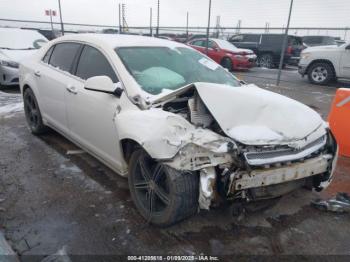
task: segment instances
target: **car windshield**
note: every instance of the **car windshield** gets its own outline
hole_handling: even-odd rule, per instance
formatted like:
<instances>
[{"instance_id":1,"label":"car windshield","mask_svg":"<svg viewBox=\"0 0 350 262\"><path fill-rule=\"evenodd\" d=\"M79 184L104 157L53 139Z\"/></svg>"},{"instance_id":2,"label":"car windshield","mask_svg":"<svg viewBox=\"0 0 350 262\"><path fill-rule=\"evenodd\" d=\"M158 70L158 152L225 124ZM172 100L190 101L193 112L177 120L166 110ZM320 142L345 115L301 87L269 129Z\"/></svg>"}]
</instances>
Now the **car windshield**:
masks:
<instances>
[{"instance_id":1,"label":"car windshield","mask_svg":"<svg viewBox=\"0 0 350 262\"><path fill-rule=\"evenodd\" d=\"M5 28L1 28L0 31L0 48L2 49L19 50L23 50L38 49L48 41L45 37L38 32L37 31L29 30L17 29Z\"/></svg>"},{"instance_id":2,"label":"car windshield","mask_svg":"<svg viewBox=\"0 0 350 262\"><path fill-rule=\"evenodd\" d=\"M150 94L155 95L171 90L175 90L186 85L196 82L205 82L223 84L229 85L235 87L241 85L235 77L220 66L200 53L189 48L183 47L172 48L164 47L120 47L115 50L127 69L144 91Z\"/></svg>"},{"instance_id":3,"label":"car windshield","mask_svg":"<svg viewBox=\"0 0 350 262\"><path fill-rule=\"evenodd\" d=\"M232 51L237 51L237 47L235 46L231 43L225 40L218 40L220 39L214 41L219 45L219 47L222 49L224 49Z\"/></svg>"}]
</instances>

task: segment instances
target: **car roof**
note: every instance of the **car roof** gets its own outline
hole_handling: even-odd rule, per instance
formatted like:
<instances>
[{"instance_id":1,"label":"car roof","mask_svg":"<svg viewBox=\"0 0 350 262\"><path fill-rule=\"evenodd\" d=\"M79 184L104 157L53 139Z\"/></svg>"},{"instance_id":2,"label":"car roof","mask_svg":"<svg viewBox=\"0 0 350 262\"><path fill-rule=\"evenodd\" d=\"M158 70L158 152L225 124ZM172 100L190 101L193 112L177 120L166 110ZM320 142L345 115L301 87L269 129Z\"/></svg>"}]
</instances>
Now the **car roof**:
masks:
<instances>
[{"instance_id":1,"label":"car roof","mask_svg":"<svg viewBox=\"0 0 350 262\"><path fill-rule=\"evenodd\" d=\"M117 34L107 34L91 33L83 34L67 35L57 38L55 42L68 41L81 41L89 43L93 43L101 45L107 45L112 48L125 47L139 47L146 46L144 47L151 46L162 46L171 48L180 47L186 47L186 45L177 42L159 38L153 37L135 35Z\"/></svg>"}]
</instances>

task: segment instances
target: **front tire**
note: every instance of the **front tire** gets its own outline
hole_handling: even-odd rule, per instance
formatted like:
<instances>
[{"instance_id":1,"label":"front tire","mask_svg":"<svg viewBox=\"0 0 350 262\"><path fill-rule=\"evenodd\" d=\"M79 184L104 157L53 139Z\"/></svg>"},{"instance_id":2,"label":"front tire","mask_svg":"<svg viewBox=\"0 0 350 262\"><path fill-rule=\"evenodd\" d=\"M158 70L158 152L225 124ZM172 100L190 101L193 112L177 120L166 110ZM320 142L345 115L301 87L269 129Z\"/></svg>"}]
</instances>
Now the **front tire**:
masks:
<instances>
[{"instance_id":1,"label":"front tire","mask_svg":"<svg viewBox=\"0 0 350 262\"><path fill-rule=\"evenodd\" d=\"M27 123L30 129L33 134L38 135L42 134L46 132L48 128L43 124L41 113L35 96L33 91L29 88L27 88L24 92L23 98L24 102L24 110Z\"/></svg>"},{"instance_id":2,"label":"front tire","mask_svg":"<svg viewBox=\"0 0 350 262\"><path fill-rule=\"evenodd\" d=\"M325 85L329 83L334 77L334 74L332 69L330 65L327 63L319 62L321 63L314 63L313 66L312 64L308 70L308 78L311 83L321 85Z\"/></svg>"},{"instance_id":3,"label":"front tire","mask_svg":"<svg viewBox=\"0 0 350 262\"><path fill-rule=\"evenodd\" d=\"M180 221L196 213L198 209L198 190L199 185L198 176L192 173L183 171L178 171L152 159L143 149L137 149L131 156L129 164L129 186L132 198L138 211L149 223L159 226L168 226Z\"/></svg>"},{"instance_id":4,"label":"front tire","mask_svg":"<svg viewBox=\"0 0 350 262\"><path fill-rule=\"evenodd\" d=\"M221 64L224 68L226 68L230 73L233 69L233 67L231 59L227 57L226 57L222 59Z\"/></svg>"}]
</instances>

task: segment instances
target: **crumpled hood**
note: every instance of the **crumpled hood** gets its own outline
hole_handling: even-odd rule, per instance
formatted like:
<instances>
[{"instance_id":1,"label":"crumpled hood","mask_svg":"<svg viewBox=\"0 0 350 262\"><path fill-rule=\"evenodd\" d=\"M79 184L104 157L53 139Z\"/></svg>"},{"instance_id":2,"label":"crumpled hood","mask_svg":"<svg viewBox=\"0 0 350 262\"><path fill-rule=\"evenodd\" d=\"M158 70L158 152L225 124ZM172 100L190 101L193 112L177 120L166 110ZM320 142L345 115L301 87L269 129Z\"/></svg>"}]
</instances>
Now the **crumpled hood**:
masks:
<instances>
[{"instance_id":1,"label":"crumpled hood","mask_svg":"<svg viewBox=\"0 0 350 262\"><path fill-rule=\"evenodd\" d=\"M5 57L5 59L15 62L20 62L36 52L38 51L36 50L14 50L0 49L0 57Z\"/></svg>"},{"instance_id":2,"label":"crumpled hood","mask_svg":"<svg viewBox=\"0 0 350 262\"><path fill-rule=\"evenodd\" d=\"M288 144L304 138L318 129L324 123L320 115L310 108L301 103L284 96L262 89L254 85L247 85L235 87L224 85L208 83L194 83L200 97L227 136L244 144L251 145L282 144Z\"/></svg>"}]
</instances>

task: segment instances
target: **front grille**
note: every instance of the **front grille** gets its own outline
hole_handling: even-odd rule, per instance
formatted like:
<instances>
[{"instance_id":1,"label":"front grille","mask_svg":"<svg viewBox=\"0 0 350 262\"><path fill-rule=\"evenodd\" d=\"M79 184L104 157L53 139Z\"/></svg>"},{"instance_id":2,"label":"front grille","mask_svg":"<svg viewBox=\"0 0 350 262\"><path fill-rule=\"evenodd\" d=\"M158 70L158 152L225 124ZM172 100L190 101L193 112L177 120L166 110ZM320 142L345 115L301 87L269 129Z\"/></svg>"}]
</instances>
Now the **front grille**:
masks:
<instances>
[{"instance_id":1,"label":"front grille","mask_svg":"<svg viewBox=\"0 0 350 262\"><path fill-rule=\"evenodd\" d=\"M304 147L299 149L288 148L270 151L252 152L248 152L244 154L246 159L249 164L256 165L268 164L278 162L286 161L290 161L305 157L321 148L325 145L326 141L326 136L322 136Z\"/></svg>"}]
</instances>

